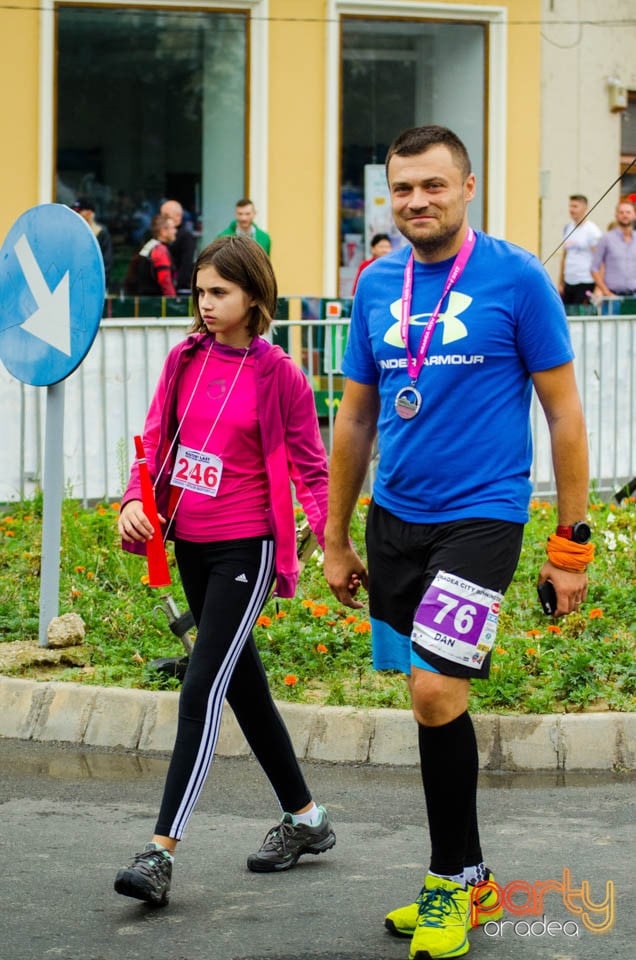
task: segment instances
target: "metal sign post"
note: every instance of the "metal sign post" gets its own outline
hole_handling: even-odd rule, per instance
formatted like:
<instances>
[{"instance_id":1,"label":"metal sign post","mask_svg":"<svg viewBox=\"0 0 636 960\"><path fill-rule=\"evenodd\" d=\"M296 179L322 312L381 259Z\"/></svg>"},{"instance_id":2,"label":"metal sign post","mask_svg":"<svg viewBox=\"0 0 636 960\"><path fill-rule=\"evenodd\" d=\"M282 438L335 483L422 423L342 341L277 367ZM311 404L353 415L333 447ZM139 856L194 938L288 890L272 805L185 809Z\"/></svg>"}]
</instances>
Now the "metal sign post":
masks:
<instances>
[{"instance_id":1,"label":"metal sign post","mask_svg":"<svg viewBox=\"0 0 636 960\"><path fill-rule=\"evenodd\" d=\"M64 480L62 439L64 432L64 408L65 386L64 381L47 387L46 429L45 434L43 508L39 626L39 646L48 646L48 626L52 619L58 616L59 607L60 552L61 530L61 510Z\"/></svg>"},{"instance_id":2,"label":"metal sign post","mask_svg":"<svg viewBox=\"0 0 636 960\"><path fill-rule=\"evenodd\" d=\"M105 291L104 265L98 243L90 227L80 216L62 204L43 204L26 211L13 225L0 251L0 357L11 374L24 383L47 387L47 410L43 477L44 488L39 636L40 646L48 646L48 626L59 610L60 535L63 488L64 381L79 365L92 345L101 321Z\"/></svg>"}]
</instances>

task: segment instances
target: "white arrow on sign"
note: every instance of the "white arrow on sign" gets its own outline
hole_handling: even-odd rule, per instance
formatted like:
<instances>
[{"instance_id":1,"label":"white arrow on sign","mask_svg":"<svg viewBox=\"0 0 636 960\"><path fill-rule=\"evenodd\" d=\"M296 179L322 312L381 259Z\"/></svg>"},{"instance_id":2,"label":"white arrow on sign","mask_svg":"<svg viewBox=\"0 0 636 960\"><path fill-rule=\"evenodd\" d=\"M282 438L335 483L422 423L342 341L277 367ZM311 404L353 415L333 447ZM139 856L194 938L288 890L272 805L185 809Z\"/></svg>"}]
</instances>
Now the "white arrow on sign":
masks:
<instances>
[{"instance_id":1,"label":"white arrow on sign","mask_svg":"<svg viewBox=\"0 0 636 960\"><path fill-rule=\"evenodd\" d=\"M59 351L71 356L69 275L68 270L53 291L50 290L27 239L26 235L22 235L15 245L15 252L38 309L21 324L24 330L47 343Z\"/></svg>"}]
</instances>

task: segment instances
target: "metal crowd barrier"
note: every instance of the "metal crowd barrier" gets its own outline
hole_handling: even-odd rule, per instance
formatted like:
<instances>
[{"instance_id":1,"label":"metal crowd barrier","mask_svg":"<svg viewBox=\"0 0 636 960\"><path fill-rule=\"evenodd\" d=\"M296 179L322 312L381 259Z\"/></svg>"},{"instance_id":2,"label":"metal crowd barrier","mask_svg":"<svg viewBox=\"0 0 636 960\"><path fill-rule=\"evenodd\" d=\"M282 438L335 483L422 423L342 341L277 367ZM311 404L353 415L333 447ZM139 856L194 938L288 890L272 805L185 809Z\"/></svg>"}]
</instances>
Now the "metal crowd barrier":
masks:
<instances>
[{"instance_id":1,"label":"metal crowd barrier","mask_svg":"<svg viewBox=\"0 0 636 960\"><path fill-rule=\"evenodd\" d=\"M152 391L168 350L184 336L190 324L188 300L154 305L154 316L141 316L150 305L125 303L114 298L107 302L104 318L93 346L80 366L65 382L65 419L64 456L66 493L85 502L119 498L125 485L132 453L132 436L140 431ZM601 495L610 495L636 475L636 313L572 316L569 322L577 358L575 365L588 427L592 484ZM281 300L271 338L289 352L305 372L312 386L327 448L331 449L334 421L343 388L341 364L347 336L351 301L299 296ZM45 390L20 384L0 365L0 405L4 413L0 427L0 503L29 498L46 479L42 477L45 401ZM531 478L535 494L548 498L555 493L548 430L535 398L531 411L535 452Z\"/></svg>"}]
</instances>

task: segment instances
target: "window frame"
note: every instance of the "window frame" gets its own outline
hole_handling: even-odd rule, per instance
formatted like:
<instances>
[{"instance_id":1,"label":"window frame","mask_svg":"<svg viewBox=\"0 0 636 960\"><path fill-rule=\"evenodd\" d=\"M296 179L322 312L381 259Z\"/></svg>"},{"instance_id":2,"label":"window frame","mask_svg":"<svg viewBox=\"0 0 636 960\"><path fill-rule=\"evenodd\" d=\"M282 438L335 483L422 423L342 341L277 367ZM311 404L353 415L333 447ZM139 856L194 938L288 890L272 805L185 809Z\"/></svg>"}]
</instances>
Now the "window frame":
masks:
<instances>
[{"instance_id":1,"label":"window frame","mask_svg":"<svg viewBox=\"0 0 636 960\"><path fill-rule=\"evenodd\" d=\"M57 127L56 11L63 6L121 7L175 10L188 9L203 12L248 13L246 100L246 182L248 195L257 197L261 222L267 224L268 188L268 64L267 60L268 40L268 0L202 0L169 4L158 0L102 0L85 3L77 0L43 0L40 12L39 142L38 173L38 204L54 202L55 187Z\"/></svg>"},{"instance_id":2,"label":"window frame","mask_svg":"<svg viewBox=\"0 0 636 960\"><path fill-rule=\"evenodd\" d=\"M507 9L503 7L489 7L478 5L404 2L400 0L327 0L327 53L326 76L325 142L324 249L323 286L328 295L335 296L339 285L341 116L342 92L341 88L342 24L343 17L360 17L389 20L397 19L478 22L486 25L485 82L486 93L484 142L485 148L485 182L484 222L489 232L499 236L505 236L507 69Z\"/></svg>"}]
</instances>

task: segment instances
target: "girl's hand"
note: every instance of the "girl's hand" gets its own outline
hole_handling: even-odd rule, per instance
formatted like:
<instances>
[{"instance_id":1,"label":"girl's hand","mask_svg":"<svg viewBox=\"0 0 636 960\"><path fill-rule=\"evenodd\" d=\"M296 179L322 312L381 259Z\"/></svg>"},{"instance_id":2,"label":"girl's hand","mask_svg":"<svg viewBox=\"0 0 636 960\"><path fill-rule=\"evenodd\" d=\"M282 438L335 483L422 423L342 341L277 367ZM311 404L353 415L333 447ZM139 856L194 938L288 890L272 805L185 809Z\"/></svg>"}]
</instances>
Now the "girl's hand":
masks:
<instances>
[{"instance_id":1,"label":"girl's hand","mask_svg":"<svg viewBox=\"0 0 636 960\"><path fill-rule=\"evenodd\" d=\"M118 527L119 533L123 540L127 542L144 542L150 540L155 531L153 527L143 510L142 502L139 500L130 500L124 506L121 511L118 522ZM165 522L163 517L159 516L161 523Z\"/></svg>"}]
</instances>

